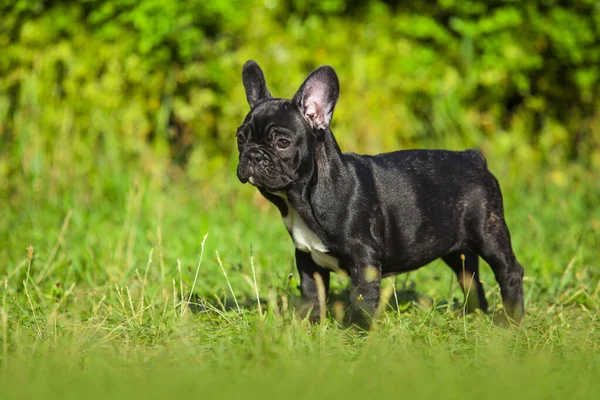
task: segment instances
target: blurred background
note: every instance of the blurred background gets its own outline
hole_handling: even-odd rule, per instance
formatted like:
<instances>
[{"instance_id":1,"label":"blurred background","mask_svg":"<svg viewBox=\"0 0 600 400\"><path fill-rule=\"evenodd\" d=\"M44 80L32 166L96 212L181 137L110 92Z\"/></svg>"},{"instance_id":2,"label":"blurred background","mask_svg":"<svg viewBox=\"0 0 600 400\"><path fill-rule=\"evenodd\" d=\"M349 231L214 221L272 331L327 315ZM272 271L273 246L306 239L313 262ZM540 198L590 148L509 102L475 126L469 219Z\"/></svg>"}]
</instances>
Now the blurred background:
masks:
<instances>
[{"instance_id":1,"label":"blurred background","mask_svg":"<svg viewBox=\"0 0 600 400\"><path fill-rule=\"evenodd\" d=\"M2 187L16 174L29 179L50 175L59 186L87 176L105 164L116 171L132 167L160 175L166 170L200 180L221 171L235 149L234 133L248 109L240 79L242 64L252 57L264 68L270 90L277 97L291 97L308 73L321 64L331 64L338 72L342 90L333 128L345 150L374 152L413 147L480 147L529 162L555 167L573 161L588 169L600 166L600 6L596 0L561 1L555 0L508 1L494 0L453 1L266 0L262 1L104 0L56 1L18 0L4 3L0 12L0 131Z\"/></svg>"},{"instance_id":2,"label":"blurred background","mask_svg":"<svg viewBox=\"0 0 600 400\"><path fill-rule=\"evenodd\" d=\"M535 259L535 254L567 249L555 268L561 271L578 248L598 246L598 211L600 152L600 3L595 0L439 0L435 1L279 0L246 1L232 0L91 0L69 1L18 0L1 2L0 11L0 170L1 238L6 245L0 254L12 266L24 259L27 244L41 249L48 269L39 280L53 272L94 282L86 265L97 263L104 270L134 268L137 260L146 260L148 247L157 245L166 231L172 238L168 264L175 265L175 256L196 256L203 233L210 230L244 257L249 253L247 239L258 222L252 211L231 211L248 203L247 210L266 210L269 206L251 188L236 181L236 129L249 110L241 81L241 67L247 59L255 59L263 68L272 95L290 98L311 70L324 63L334 66L340 78L341 96L331 125L343 150L370 153L418 147L461 149L480 147L501 182L509 208L509 225L516 228L517 250L532 239L538 246L524 264L550 265L557 260ZM60 258L61 232L79 248ZM274 211L265 211L279 230L272 240L284 243L285 233ZM594 255L586 251L582 262L592 262ZM288 242L280 257L291 258ZM210 214L222 210L222 218L217 221ZM566 235L550 239L550 233L560 231Z\"/></svg>"}]
</instances>

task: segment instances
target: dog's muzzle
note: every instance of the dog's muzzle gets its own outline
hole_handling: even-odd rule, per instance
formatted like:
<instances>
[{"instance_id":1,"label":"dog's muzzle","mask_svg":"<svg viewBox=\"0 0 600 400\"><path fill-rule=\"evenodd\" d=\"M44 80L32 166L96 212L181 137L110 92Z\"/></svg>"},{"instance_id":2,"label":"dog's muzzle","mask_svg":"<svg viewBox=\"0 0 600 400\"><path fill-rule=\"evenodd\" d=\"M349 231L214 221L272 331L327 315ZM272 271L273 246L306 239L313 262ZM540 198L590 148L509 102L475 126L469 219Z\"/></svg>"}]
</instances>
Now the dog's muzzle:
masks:
<instances>
[{"instance_id":1,"label":"dog's muzzle","mask_svg":"<svg viewBox=\"0 0 600 400\"><path fill-rule=\"evenodd\" d=\"M288 186L292 181L292 175L287 170L286 165L276 158L274 159L268 154L261 150L254 148L242 153L240 157L237 171L238 179L243 183L248 182L254 186L265 188L269 190L280 190Z\"/></svg>"},{"instance_id":2,"label":"dog's muzzle","mask_svg":"<svg viewBox=\"0 0 600 400\"><path fill-rule=\"evenodd\" d=\"M243 183L249 182L251 184L255 186L260 186L259 181L265 170L271 169L272 163L262 152L254 150L245 152L240 158L237 173L239 180Z\"/></svg>"}]
</instances>

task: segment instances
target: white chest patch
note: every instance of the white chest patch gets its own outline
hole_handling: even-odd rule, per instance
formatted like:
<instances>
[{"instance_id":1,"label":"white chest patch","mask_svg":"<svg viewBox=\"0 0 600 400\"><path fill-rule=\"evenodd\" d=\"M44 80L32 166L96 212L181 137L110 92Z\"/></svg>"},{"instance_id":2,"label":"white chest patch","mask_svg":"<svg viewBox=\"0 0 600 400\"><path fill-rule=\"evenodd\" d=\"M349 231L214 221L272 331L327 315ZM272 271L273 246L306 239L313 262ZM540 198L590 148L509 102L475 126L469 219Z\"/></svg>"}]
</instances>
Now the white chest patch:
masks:
<instances>
[{"instance_id":1,"label":"white chest patch","mask_svg":"<svg viewBox=\"0 0 600 400\"><path fill-rule=\"evenodd\" d=\"M301 251L310 253L313 260L319 266L333 270L339 270L339 260L328 254L328 250L325 246L322 241L305 223L295 209L291 206L284 193L273 193L285 199L288 210L288 214L283 219L285 226L292 237L296 248Z\"/></svg>"}]
</instances>

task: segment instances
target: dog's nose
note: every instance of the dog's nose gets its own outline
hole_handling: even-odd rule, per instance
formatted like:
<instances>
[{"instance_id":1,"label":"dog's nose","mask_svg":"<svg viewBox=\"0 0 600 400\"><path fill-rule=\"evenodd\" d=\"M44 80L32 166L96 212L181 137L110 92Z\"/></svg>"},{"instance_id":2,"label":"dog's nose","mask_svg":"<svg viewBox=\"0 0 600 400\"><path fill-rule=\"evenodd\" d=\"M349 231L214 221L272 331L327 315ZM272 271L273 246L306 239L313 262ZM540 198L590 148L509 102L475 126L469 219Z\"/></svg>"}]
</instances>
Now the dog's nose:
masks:
<instances>
[{"instance_id":1,"label":"dog's nose","mask_svg":"<svg viewBox=\"0 0 600 400\"><path fill-rule=\"evenodd\" d=\"M256 162L260 161L263 157L262 153L258 152L250 152L252 153L248 154L248 157L251 161Z\"/></svg>"}]
</instances>

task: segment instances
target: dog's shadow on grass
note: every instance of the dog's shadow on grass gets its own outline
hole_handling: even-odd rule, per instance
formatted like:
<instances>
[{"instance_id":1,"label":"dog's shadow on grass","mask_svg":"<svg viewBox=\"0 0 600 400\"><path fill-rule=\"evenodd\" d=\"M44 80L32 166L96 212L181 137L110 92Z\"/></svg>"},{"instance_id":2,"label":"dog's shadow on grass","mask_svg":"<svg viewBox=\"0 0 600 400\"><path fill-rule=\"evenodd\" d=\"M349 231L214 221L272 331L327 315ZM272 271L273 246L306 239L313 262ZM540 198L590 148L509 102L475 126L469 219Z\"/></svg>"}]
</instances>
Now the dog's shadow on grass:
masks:
<instances>
[{"instance_id":1,"label":"dog's shadow on grass","mask_svg":"<svg viewBox=\"0 0 600 400\"><path fill-rule=\"evenodd\" d=\"M203 296L195 294L191 296L188 306L190 310L196 314L207 314L224 316L233 313L244 313L248 311L256 311L259 303L263 312L277 307L276 313L281 314L295 309L299 310L301 305L300 295L287 291L278 295L275 300L268 301L262 297L258 303L255 297L249 296L239 296L235 300L231 297L221 298L214 296ZM408 314L417 307L425 314L430 313L439 314L450 313L457 317L465 315L462 299L455 298L443 300L434 299L419 292L412 288L403 288L387 294L387 305L379 308L381 312L403 314ZM349 288L331 292L327 300L327 307L329 316L339 322L344 321L349 305ZM506 326L508 322L503 312L495 311L487 314L496 325Z\"/></svg>"}]
</instances>

